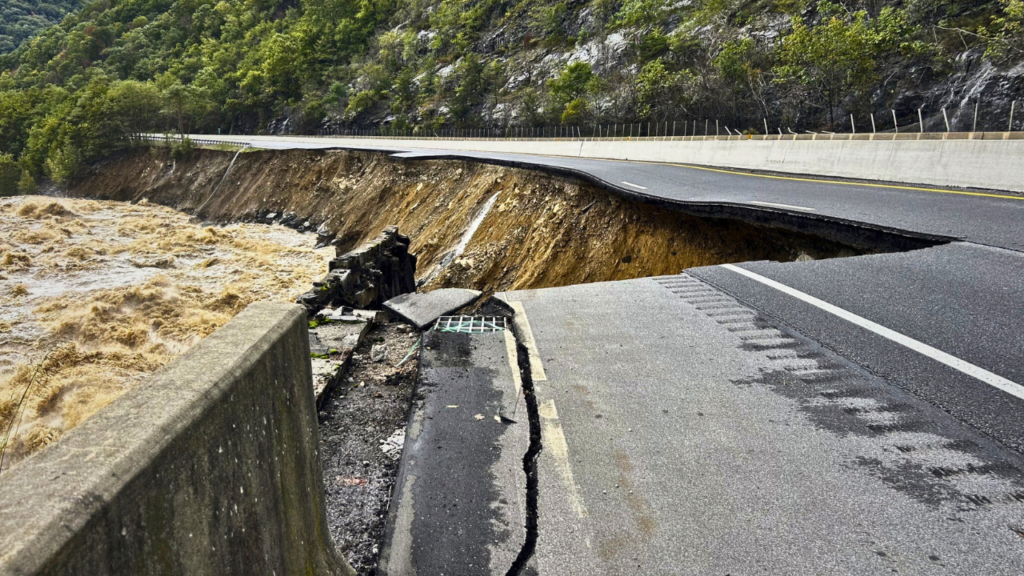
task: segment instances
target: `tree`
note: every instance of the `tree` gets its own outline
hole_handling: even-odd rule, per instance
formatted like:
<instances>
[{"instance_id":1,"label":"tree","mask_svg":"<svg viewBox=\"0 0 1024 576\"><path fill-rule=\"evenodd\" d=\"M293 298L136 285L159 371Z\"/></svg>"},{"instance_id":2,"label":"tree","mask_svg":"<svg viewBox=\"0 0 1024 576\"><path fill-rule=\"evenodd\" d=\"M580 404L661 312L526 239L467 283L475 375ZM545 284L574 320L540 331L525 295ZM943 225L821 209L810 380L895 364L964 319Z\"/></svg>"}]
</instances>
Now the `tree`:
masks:
<instances>
[{"instance_id":1,"label":"tree","mask_svg":"<svg viewBox=\"0 0 1024 576\"><path fill-rule=\"evenodd\" d=\"M713 61L722 78L734 87L734 93L744 93L754 101L762 118L771 116L768 104L771 85L771 54L762 48L751 38L745 38L741 40L727 43Z\"/></svg>"},{"instance_id":2,"label":"tree","mask_svg":"<svg viewBox=\"0 0 1024 576\"><path fill-rule=\"evenodd\" d=\"M129 80L114 83L107 94L111 119L117 127L122 137L133 147L141 143L142 135L155 127L161 110L161 93L153 83Z\"/></svg>"},{"instance_id":3,"label":"tree","mask_svg":"<svg viewBox=\"0 0 1024 576\"><path fill-rule=\"evenodd\" d=\"M636 101L636 109L638 118L661 121L687 111L692 97L692 88L696 81L692 73L686 70L673 73L668 70L663 60L659 58L645 65L637 78Z\"/></svg>"},{"instance_id":4,"label":"tree","mask_svg":"<svg viewBox=\"0 0 1024 576\"><path fill-rule=\"evenodd\" d=\"M581 119L586 108L586 97L597 91L599 87L599 79L593 72L591 65L585 62L575 62L568 65L558 77L548 81L548 86L554 109L564 123L576 122Z\"/></svg>"},{"instance_id":5,"label":"tree","mask_svg":"<svg viewBox=\"0 0 1024 576\"><path fill-rule=\"evenodd\" d=\"M779 83L796 84L806 89L811 97L820 106L827 109L830 126L835 128L835 110L845 98L855 93L867 90L876 81L875 46L875 36L870 26L865 12L856 12L849 21L834 14L812 28L799 19L794 19L792 32L783 38L780 51L780 64L774 68ZM828 3L820 3L819 10L827 12Z\"/></svg>"},{"instance_id":6,"label":"tree","mask_svg":"<svg viewBox=\"0 0 1024 576\"><path fill-rule=\"evenodd\" d=\"M200 85L194 84L183 84L179 81L175 80L163 89L162 94L165 112L175 121L179 134L190 134L194 120L203 118L209 111L211 106L208 91Z\"/></svg>"},{"instance_id":7,"label":"tree","mask_svg":"<svg viewBox=\"0 0 1024 576\"><path fill-rule=\"evenodd\" d=\"M1015 56L1020 56L1024 51L1024 0L999 0L1003 8L1002 13L992 17L990 28L980 30L981 34L989 39L986 56L999 62L1005 61Z\"/></svg>"},{"instance_id":8,"label":"tree","mask_svg":"<svg viewBox=\"0 0 1024 576\"><path fill-rule=\"evenodd\" d=\"M14 195L18 193L18 182L21 175L21 170L14 158L9 154L0 154L0 197Z\"/></svg>"}]
</instances>

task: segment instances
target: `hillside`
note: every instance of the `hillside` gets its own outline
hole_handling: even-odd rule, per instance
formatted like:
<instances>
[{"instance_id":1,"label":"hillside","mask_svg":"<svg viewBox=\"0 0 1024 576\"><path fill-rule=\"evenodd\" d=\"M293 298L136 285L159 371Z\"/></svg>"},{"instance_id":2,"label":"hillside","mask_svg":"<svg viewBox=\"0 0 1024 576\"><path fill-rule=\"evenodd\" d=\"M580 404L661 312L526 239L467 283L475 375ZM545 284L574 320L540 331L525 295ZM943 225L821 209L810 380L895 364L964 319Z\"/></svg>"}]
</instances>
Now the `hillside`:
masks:
<instances>
[{"instance_id":1,"label":"hillside","mask_svg":"<svg viewBox=\"0 0 1024 576\"><path fill-rule=\"evenodd\" d=\"M78 9L82 3L78 0L54 0L47 2L29 2L25 0L5 0L0 10L0 54L5 54L11 52L26 39L43 29L61 21L68 14Z\"/></svg>"},{"instance_id":2,"label":"hillside","mask_svg":"<svg viewBox=\"0 0 1024 576\"><path fill-rule=\"evenodd\" d=\"M525 127L633 122L687 122L703 131L705 120L746 131L850 130L850 114L863 131L875 116L879 130L892 130L892 110L903 128L916 123L920 107L928 129L943 129L942 108L947 108L953 130L971 130L975 105L979 110L978 129L1006 129L1010 103L1024 95L1024 0L851 0L845 3L802 0L684 0L673 4L656 0L164 0L100 0L0 59L0 146L0 191L32 188L32 180L71 178L85 163L129 142L133 135L152 128L233 132L302 132L357 129L418 130Z\"/></svg>"}]
</instances>

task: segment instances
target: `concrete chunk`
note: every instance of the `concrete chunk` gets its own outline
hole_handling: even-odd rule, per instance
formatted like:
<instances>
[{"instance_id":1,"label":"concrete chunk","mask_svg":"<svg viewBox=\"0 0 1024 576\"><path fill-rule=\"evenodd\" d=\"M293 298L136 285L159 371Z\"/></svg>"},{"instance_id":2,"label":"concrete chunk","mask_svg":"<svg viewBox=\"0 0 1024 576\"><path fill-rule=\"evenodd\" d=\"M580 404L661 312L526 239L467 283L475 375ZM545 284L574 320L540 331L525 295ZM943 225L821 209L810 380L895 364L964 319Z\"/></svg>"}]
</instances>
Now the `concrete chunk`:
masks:
<instances>
[{"instance_id":1,"label":"concrete chunk","mask_svg":"<svg viewBox=\"0 0 1024 576\"><path fill-rule=\"evenodd\" d=\"M426 293L415 293L403 294L384 303L385 308L402 319L414 325L421 330L429 326L441 316L447 315L472 304L483 294L479 291L466 289L445 288Z\"/></svg>"}]
</instances>

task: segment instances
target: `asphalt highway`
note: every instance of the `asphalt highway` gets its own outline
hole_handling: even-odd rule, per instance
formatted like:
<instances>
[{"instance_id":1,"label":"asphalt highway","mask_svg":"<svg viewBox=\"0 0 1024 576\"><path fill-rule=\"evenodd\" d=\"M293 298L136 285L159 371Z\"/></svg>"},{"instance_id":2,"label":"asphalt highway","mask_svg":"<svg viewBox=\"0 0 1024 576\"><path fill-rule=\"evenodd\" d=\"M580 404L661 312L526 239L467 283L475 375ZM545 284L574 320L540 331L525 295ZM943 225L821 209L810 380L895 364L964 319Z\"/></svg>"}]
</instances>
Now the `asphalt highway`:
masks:
<instances>
[{"instance_id":1,"label":"asphalt highway","mask_svg":"<svg viewBox=\"0 0 1024 576\"><path fill-rule=\"evenodd\" d=\"M810 262L752 262L695 269L673 279L642 280L513 293L532 325L535 353L548 377L537 386L544 429L540 468L540 532L533 568L542 574L733 574L1024 573L1024 304L1024 198L1008 193L823 180L675 165L506 154L402 149L400 141L387 150L407 159L462 158L570 173L618 192L702 213L819 232L841 228L847 241L857 242L856 230L927 239L934 245L911 250ZM260 139L247 140L264 147L367 148L333 139ZM863 244L884 243L886 237L864 233Z\"/></svg>"},{"instance_id":2,"label":"asphalt highway","mask_svg":"<svg viewBox=\"0 0 1024 576\"><path fill-rule=\"evenodd\" d=\"M783 214L842 222L950 240L959 240L1015 250L1024 250L1024 234L1019 234L1018 225L1024 221L1024 196L994 191L968 191L879 183L851 182L744 172L692 166L516 154L416 149L402 149L400 140L386 149L362 145L357 140L305 137L301 138L245 137L245 141L261 147L276 149L299 148L333 148L383 150L407 159L458 158L570 172L625 194L695 207L707 206L720 213L723 207L741 207L767 216L766 223Z\"/></svg>"}]
</instances>

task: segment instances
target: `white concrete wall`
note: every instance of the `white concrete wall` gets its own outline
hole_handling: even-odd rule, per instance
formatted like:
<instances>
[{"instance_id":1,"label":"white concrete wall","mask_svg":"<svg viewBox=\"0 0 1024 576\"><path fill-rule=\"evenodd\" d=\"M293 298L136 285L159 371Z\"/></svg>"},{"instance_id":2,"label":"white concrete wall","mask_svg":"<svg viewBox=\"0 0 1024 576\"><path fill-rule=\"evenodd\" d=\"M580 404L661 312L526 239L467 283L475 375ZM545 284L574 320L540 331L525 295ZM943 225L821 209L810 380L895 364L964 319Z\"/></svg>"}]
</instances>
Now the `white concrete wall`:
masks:
<instances>
[{"instance_id":1,"label":"white concrete wall","mask_svg":"<svg viewBox=\"0 0 1024 576\"><path fill-rule=\"evenodd\" d=\"M833 139L764 139L757 137L753 139L663 140L656 139L576 141L562 140L501 140L459 139L447 140L327 137L221 137L217 138L252 142L260 140L329 142L344 147L420 148L519 153L590 158L694 164L705 166L905 183L909 184L986 189L1024 192L1024 138L1017 138L1023 133L995 134L953 134L957 138L939 139L940 134L922 134L926 139L909 139L917 135L878 135L882 139L868 140L866 135Z\"/></svg>"}]
</instances>

